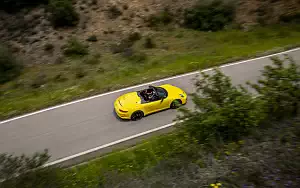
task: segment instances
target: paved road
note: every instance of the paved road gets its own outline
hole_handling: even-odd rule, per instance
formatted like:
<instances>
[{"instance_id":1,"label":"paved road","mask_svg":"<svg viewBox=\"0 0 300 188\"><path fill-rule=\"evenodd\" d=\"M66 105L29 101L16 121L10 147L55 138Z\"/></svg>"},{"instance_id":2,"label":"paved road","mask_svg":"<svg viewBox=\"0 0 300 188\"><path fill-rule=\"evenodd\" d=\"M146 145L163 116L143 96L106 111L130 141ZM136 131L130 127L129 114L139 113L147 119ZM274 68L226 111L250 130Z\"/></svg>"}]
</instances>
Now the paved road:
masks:
<instances>
[{"instance_id":1,"label":"paved road","mask_svg":"<svg viewBox=\"0 0 300 188\"><path fill-rule=\"evenodd\" d=\"M10 121L0 122L0 153L6 152L18 154L24 153L28 154L48 148L52 156L51 161L79 153L92 148L105 144L167 124L172 122L176 115L176 110L169 110L146 117L140 121L135 122L118 120L113 114L113 101L121 94L146 87L146 86L135 88L117 92L87 100L29 116ZM260 75L260 71L266 65L272 64L269 58L261 58L229 66L223 67L222 70L225 74L231 76L234 84L242 84L249 80L254 82ZM178 86L188 92L193 92L193 88L192 79L195 75L182 76L168 81L164 80L152 85L158 85L168 83ZM296 60L300 62L300 49L288 53ZM190 100L186 106L192 107Z\"/></svg>"}]
</instances>

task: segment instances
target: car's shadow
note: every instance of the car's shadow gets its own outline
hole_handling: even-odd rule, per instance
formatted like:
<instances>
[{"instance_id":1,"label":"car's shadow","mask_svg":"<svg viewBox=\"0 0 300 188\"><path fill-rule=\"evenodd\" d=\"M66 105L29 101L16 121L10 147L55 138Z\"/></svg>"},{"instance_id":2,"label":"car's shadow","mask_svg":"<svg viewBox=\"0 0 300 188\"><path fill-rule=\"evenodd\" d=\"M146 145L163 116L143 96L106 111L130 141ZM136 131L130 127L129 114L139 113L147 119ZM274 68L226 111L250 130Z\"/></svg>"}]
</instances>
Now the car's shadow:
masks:
<instances>
[{"instance_id":1,"label":"car's shadow","mask_svg":"<svg viewBox=\"0 0 300 188\"><path fill-rule=\"evenodd\" d=\"M152 113L145 116L142 118L147 118L149 116L157 114L162 112L170 110L168 111L177 111L177 109L169 109L171 108L163 110L156 112ZM123 122L129 122L132 120L127 119L123 119L119 117L115 111L116 110L113 110L113 114L116 118L118 121Z\"/></svg>"}]
</instances>

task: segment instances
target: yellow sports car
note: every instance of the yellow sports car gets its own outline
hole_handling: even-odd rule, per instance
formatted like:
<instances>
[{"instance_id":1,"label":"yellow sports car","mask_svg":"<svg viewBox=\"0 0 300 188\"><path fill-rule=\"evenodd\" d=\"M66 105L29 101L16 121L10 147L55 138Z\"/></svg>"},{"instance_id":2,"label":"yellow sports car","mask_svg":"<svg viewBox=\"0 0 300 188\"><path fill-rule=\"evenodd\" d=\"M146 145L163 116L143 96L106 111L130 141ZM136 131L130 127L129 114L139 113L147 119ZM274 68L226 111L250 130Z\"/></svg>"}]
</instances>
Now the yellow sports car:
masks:
<instances>
[{"instance_id":1,"label":"yellow sports car","mask_svg":"<svg viewBox=\"0 0 300 188\"><path fill-rule=\"evenodd\" d=\"M134 121L138 120L147 115L156 112L171 108L176 108L181 105L186 104L187 100L187 94L181 89L169 84L165 84L158 87L150 86L146 89L140 91L132 92L123 95L117 98L114 103L115 113L122 119L130 119Z\"/></svg>"}]
</instances>

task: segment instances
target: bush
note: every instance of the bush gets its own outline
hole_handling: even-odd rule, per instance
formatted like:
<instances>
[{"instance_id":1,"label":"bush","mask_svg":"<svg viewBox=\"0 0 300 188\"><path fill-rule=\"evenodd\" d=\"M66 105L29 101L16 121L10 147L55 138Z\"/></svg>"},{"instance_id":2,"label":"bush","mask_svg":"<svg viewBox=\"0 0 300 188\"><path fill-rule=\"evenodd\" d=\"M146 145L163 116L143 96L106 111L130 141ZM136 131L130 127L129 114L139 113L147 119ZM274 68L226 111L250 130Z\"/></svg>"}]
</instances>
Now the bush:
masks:
<instances>
[{"instance_id":1,"label":"bush","mask_svg":"<svg viewBox=\"0 0 300 188\"><path fill-rule=\"evenodd\" d=\"M92 42L97 42L98 40L96 36L94 35L90 35L92 36L88 37L87 41Z\"/></svg>"},{"instance_id":2,"label":"bush","mask_svg":"<svg viewBox=\"0 0 300 188\"><path fill-rule=\"evenodd\" d=\"M259 80L258 84L254 84L248 83L250 85L257 91L263 100L266 100L266 104L267 110L271 117L280 119L286 117L292 116L298 114L300 109L300 67L290 58L286 56L285 60L281 60L278 58L272 58L273 62L273 66L266 66L263 72L263 79ZM284 67L284 63L288 63L288 67Z\"/></svg>"},{"instance_id":3,"label":"bush","mask_svg":"<svg viewBox=\"0 0 300 188\"><path fill-rule=\"evenodd\" d=\"M15 58L11 51L7 48L2 46L0 46L0 84L7 82L14 79L20 75L21 74L22 66L19 61Z\"/></svg>"},{"instance_id":4,"label":"bush","mask_svg":"<svg viewBox=\"0 0 300 188\"><path fill-rule=\"evenodd\" d=\"M1 180L5 179L9 179L14 177L17 175L28 172L28 171L36 168L41 166L46 163L49 159L50 157L48 154L48 150L43 151L45 152L40 153L36 153L31 157L26 156L24 155L20 156L16 156L5 154L0 154L0 178Z\"/></svg>"},{"instance_id":5,"label":"bush","mask_svg":"<svg viewBox=\"0 0 300 188\"><path fill-rule=\"evenodd\" d=\"M141 37L140 33L136 32L133 33L129 34L129 36L121 41L119 44L115 44L111 46L111 49L112 53L120 53L124 52L127 53L125 52L132 49L130 49L138 39L139 41Z\"/></svg>"},{"instance_id":6,"label":"bush","mask_svg":"<svg viewBox=\"0 0 300 188\"><path fill-rule=\"evenodd\" d=\"M39 88L43 85L47 83L47 78L45 74L40 73L40 74L35 77L32 81L30 85L31 85L31 87L35 89L38 88Z\"/></svg>"},{"instance_id":7,"label":"bush","mask_svg":"<svg viewBox=\"0 0 300 188\"><path fill-rule=\"evenodd\" d=\"M0 176L1 182L0 183L0 187L11 188L22 188L45 187L63 187L63 180L59 177L60 171L58 168L49 167L37 169L46 163L50 157L47 150L43 151L45 152L40 153L36 153L31 156L20 155L22 156L15 156L7 154L0 154ZM2 180L7 180L3 182Z\"/></svg>"},{"instance_id":8,"label":"bush","mask_svg":"<svg viewBox=\"0 0 300 188\"><path fill-rule=\"evenodd\" d=\"M72 39L69 39L66 45L65 47L64 45L64 54L68 56L76 55L79 56L83 56L89 54L88 47L88 46L81 43L75 38L70 38Z\"/></svg>"},{"instance_id":9,"label":"bush","mask_svg":"<svg viewBox=\"0 0 300 188\"><path fill-rule=\"evenodd\" d=\"M173 16L171 12L170 12L168 8L165 8L163 11L155 15L152 15L148 18L147 23L148 21L148 26L151 27L157 27L157 26L170 24L173 20Z\"/></svg>"},{"instance_id":10,"label":"bush","mask_svg":"<svg viewBox=\"0 0 300 188\"><path fill-rule=\"evenodd\" d=\"M136 51L131 48L129 48L125 49L122 53L122 56L132 62L137 63L142 63L146 61L147 59L147 55L145 53L138 51Z\"/></svg>"},{"instance_id":11,"label":"bush","mask_svg":"<svg viewBox=\"0 0 300 188\"><path fill-rule=\"evenodd\" d=\"M49 9L51 13L51 20L54 27L74 26L77 25L77 24L79 20L79 16L77 12L75 10L72 4L72 1L70 0L50 0L49 5Z\"/></svg>"},{"instance_id":12,"label":"bush","mask_svg":"<svg viewBox=\"0 0 300 188\"><path fill-rule=\"evenodd\" d=\"M138 32L132 32L134 33L130 33L126 40L128 40L128 41L133 43L141 39L141 34Z\"/></svg>"},{"instance_id":13,"label":"bush","mask_svg":"<svg viewBox=\"0 0 300 188\"><path fill-rule=\"evenodd\" d=\"M233 86L229 78L216 69L213 75L208 75L202 72L202 78L196 82L197 93L192 94L192 98L196 106L196 110L192 111L185 109L181 109L183 116L179 119L189 119L180 124L182 128L193 137L195 137L200 143L205 144L220 140L227 141L236 140L243 136L245 136L254 128L260 124L260 123L265 117L264 109L262 107L264 103L261 100L253 98L244 88Z\"/></svg>"},{"instance_id":14,"label":"bush","mask_svg":"<svg viewBox=\"0 0 300 188\"><path fill-rule=\"evenodd\" d=\"M150 48L154 48L155 46L154 42L153 42L152 38L148 37L145 39L144 47L149 49Z\"/></svg>"},{"instance_id":15,"label":"bush","mask_svg":"<svg viewBox=\"0 0 300 188\"><path fill-rule=\"evenodd\" d=\"M298 13L297 13L290 15L283 15L280 17L280 21L287 23L300 23L300 12Z\"/></svg>"},{"instance_id":16,"label":"bush","mask_svg":"<svg viewBox=\"0 0 300 188\"><path fill-rule=\"evenodd\" d=\"M214 0L213 2L206 4L202 4L202 2L200 2L192 8L185 10L184 17L184 26L188 28L204 31L215 31L222 30L224 27L232 22L234 18L234 6L231 4L226 4L224 3L220 0Z\"/></svg>"}]
</instances>

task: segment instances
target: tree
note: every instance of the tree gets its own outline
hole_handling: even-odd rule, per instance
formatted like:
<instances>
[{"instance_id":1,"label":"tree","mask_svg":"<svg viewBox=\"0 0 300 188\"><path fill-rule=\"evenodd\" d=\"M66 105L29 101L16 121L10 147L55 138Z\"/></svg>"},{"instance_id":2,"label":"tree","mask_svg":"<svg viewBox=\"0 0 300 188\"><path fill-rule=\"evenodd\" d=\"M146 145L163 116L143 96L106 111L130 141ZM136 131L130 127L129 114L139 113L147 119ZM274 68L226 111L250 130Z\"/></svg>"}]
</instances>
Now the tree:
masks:
<instances>
[{"instance_id":1,"label":"tree","mask_svg":"<svg viewBox=\"0 0 300 188\"><path fill-rule=\"evenodd\" d=\"M53 24L54 27L75 26L78 23L79 17L78 13L75 10L72 4L72 1L70 0L50 0L49 3L49 9L51 13L51 20Z\"/></svg>"},{"instance_id":2,"label":"tree","mask_svg":"<svg viewBox=\"0 0 300 188\"><path fill-rule=\"evenodd\" d=\"M188 9L184 12L184 26L188 28L204 31L215 31L222 30L226 25L231 23L233 21L234 17L234 12L235 8L231 2L227 3L222 2L224 1L218 0L214 0L214 1L207 3L203 3L203 1L199 1L196 5Z\"/></svg>"},{"instance_id":3,"label":"tree","mask_svg":"<svg viewBox=\"0 0 300 188\"><path fill-rule=\"evenodd\" d=\"M243 136L247 135L251 129L259 125L260 122L264 119L265 115L262 100L254 98L246 89L241 86L237 87L232 85L231 80L218 69L214 69L214 74L210 75L202 73L202 78L196 81L197 92L192 94L192 99L195 105L195 110L192 111L184 108L180 110L183 114L178 118L182 120L185 119L179 126L180 127L194 137L201 143L209 143L216 140L223 140L225 141L236 140Z\"/></svg>"},{"instance_id":4,"label":"tree","mask_svg":"<svg viewBox=\"0 0 300 188\"><path fill-rule=\"evenodd\" d=\"M267 112L271 118L279 119L295 115L299 112L300 102L300 68L291 57L286 56L284 60L282 60L276 57L275 58L271 58L273 62L273 66L266 66L262 73L263 79L259 80L257 84L247 83L250 85L257 91L261 99L266 101ZM287 63L287 66L283 65Z\"/></svg>"}]
</instances>

